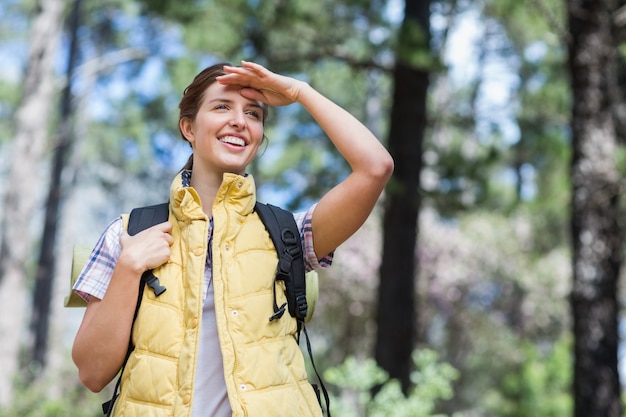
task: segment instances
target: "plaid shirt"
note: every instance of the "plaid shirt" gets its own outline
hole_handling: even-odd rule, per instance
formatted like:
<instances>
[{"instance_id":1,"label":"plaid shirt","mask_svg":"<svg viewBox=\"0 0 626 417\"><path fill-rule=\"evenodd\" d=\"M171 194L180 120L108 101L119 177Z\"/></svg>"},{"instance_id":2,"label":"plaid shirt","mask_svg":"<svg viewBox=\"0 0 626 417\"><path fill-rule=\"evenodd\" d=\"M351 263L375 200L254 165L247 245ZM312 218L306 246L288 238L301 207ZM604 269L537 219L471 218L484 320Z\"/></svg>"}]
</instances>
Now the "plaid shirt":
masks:
<instances>
[{"instance_id":1,"label":"plaid shirt","mask_svg":"<svg viewBox=\"0 0 626 417\"><path fill-rule=\"evenodd\" d=\"M87 262L80 274L73 288L80 296L89 301L90 295L102 299L107 289L117 261L121 251L120 239L123 229L123 223L120 216L111 222L100 237ZM332 264L333 252L318 260L313 248L313 236L311 224L312 214L316 205L314 205L305 212L294 213L294 217L300 231L304 253L306 271L328 267ZM209 230L208 241L209 252L205 268L204 279L204 298L212 278L211 265L211 247L213 224L211 219Z\"/></svg>"}]
</instances>

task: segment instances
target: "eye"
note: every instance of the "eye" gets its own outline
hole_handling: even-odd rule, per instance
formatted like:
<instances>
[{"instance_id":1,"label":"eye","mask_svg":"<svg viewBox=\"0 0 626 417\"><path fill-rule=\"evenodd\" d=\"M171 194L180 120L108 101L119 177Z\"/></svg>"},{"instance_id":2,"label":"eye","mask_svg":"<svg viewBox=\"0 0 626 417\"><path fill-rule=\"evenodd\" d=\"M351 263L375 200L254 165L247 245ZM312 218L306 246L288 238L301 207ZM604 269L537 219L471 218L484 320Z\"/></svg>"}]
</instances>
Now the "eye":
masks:
<instances>
[{"instance_id":1,"label":"eye","mask_svg":"<svg viewBox=\"0 0 626 417\"><path fill-rule=\"evenodd\" d=\"M256 110L250 110L246 113L252 117L257 120L261 120L262 116L260 112Z\"/></svg>"},{"instance_id":2,"label":"eye","mask_svg":"<svg viewBox=\"0 0 626 417\"><path fill-rule=\"evenodd\" d=\"M222 103L218 104L213 108L216 110L227 110L228 108L228 106L226 104Z\"/></svg>"}]
</instances>

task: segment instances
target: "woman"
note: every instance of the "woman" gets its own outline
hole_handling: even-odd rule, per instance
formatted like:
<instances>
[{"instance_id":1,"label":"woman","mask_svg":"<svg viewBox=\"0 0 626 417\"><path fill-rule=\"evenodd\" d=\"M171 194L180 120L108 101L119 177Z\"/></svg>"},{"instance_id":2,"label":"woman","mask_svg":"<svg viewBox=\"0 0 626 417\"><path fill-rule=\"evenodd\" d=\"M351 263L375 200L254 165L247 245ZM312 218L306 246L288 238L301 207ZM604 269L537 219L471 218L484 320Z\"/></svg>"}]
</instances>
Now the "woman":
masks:
<instances>
[{"instance_id":1,"label":"woman","mask_svg":"<svg viewBox=\"0 0 626 417\"><path fill-rule=\"evenodd\" d=\"M71 351L83 384L95 393L103 389L118 373L126 355L131 332L135 348L124 369L120 395L115 405L114 416L322 416L318 401L306 378L303 358L294 336L297 327L294 319L286 314L271 323L267 319L271 314L276 255L272 243L253 208L256 200L254 181L245 171L263 141L266 107L299 103L311 114L352 168L348 177L325 194L315 206L295 216L300 229L308 270L331 265L333 250L353 234L368 217L393 171L393 159L371 132L355 118L302 81L273 73L258 64L243 61L241 67L220 64L203 70L186 89L180 104L179 128L183 138L191 144L193 155L171 185L169 220L131 237L126 233L121 219L114 220L103 234L74 288L89 303ZM157 299L146 291L133 328L133 316L138 294L138 282L143 272L152 268L168 290Z\"/></svg>"}]
</instances>

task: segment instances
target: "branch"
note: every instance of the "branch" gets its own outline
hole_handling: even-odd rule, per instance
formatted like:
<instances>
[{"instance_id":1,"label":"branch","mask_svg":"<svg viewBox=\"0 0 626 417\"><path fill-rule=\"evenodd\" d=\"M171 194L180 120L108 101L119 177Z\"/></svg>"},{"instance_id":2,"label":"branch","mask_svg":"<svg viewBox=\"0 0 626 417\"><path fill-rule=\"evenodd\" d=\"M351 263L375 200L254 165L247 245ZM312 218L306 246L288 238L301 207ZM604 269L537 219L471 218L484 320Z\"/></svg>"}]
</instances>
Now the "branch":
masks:
<instances>
[{"instance_id":1,"label":"branch","mask_svg":"<svg viewBox=\"0 0 626 417\"><path fill-rule=\"evenodd\" d=\"M148 56L148 51L141 49L131 48L124 49L113 51L88 61L81 65L77 69L77 75L90 78L126 62L143 59Z\"/></svg>"}]
</instances>

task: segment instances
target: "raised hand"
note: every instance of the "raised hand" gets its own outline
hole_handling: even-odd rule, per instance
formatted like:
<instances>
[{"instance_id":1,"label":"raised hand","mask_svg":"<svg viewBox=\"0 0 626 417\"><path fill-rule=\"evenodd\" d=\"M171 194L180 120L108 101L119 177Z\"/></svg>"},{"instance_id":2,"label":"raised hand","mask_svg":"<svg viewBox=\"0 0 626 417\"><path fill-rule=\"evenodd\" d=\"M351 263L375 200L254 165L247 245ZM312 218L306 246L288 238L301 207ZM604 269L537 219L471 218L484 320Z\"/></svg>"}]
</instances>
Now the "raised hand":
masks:
<instances>
[{"instance_id":1,"label":"raised hand","mask_svg":"<svg viewBox=\"0 0 626 417\"><path fill-rule=\"evenodd\" d=\"M282 106L294 103L298 100L304 82L293 78L277 74L270 71L258 64L250 62L242 61L242 67L225 66L224 70L227 74L216 78L218 82L225 85L241 86L240 94L249 99L258 100L272 106Z\"/></svg>"}]
</instances>

